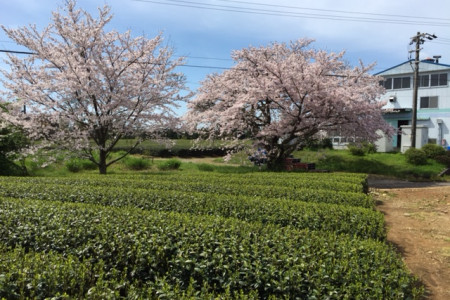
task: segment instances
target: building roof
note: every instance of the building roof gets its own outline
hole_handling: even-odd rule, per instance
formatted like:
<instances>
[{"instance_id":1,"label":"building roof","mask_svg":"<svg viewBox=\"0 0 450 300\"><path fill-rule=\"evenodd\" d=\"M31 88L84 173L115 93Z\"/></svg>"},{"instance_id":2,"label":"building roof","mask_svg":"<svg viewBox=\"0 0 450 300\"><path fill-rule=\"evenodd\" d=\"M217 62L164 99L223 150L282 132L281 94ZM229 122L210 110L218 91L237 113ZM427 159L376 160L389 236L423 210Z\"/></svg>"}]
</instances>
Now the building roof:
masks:
<instances>
[{"instance_id":1,"label":"building roof","mask_svg":"<svg viewBox=\"0 0 450 300\"><path fill-rule=\"evenodd\" d=\"M377 73L374 75L384 76L404 74L412 74L414 69L413 68L414 60L411 59L407 61ZM450 65L447 64L437 63L432 59L428 59L420 61L419 66L419 72L430 72L437 71L450 70Z\"/></svg>"}]
</instances>

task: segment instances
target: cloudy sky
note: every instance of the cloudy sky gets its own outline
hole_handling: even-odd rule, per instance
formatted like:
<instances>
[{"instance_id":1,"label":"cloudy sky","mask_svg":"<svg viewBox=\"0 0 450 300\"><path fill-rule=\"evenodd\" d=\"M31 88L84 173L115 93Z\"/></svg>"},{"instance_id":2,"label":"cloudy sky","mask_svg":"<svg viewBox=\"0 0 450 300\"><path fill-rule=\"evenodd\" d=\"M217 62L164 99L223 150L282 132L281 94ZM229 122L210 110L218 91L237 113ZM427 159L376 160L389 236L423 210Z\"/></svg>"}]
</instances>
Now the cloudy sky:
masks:
<instances>
[{"instance_id":1,"label":"cloudy sky","mask_svg":"<svg viewBox=\"0 0 450 300\"><path fill-rule=\"evenodd\" d=\"M366 64L377 62L374 72L378 72L408 60L410 52L414 47L410 45L411 37L418 32L434 33L438 38L422 45L421 58L441 55L441 63L450 64L450 1L442 0L419 1L415 0L376 0L372 1L350 0L248 0L244 1L216 0L77 0L78 6L97 16L96 8L105 4L110 4L114 17L108 27L122 32L130 29L134 36L143 35L151 37L162 31L167 43L175 48L176 55L187 57L187 65L179 69L186 74L190 88L195 90L205 75L231 66L230 54L233 50L251 46L266 45L272 41L285 42L305 37L315 39L314 47L336 52L346 50L346 60L355 66L360 58ZM64 4L63 0L0 0L0 23L10 28L32 24L42 28L51 22L51 11ZM0 32L0 49L20 50L24 49L10 41L4 32ZM7 57L0 52L0 59Z\"/></svg>"}]
</instances>

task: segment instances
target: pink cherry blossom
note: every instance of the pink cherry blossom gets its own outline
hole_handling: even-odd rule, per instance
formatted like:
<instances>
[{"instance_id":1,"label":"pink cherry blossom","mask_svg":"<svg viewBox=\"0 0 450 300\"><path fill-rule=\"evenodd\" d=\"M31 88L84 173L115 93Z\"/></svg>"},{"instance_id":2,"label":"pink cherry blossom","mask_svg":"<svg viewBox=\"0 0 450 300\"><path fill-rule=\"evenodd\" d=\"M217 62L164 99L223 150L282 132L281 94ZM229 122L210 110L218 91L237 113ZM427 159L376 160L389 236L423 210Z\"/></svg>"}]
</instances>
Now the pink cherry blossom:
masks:
<instances>
[{"instance_id":1,"label":"pink cherry blossom","mask_svg":"<svg viewBox=\"0 0 450 300\"><path fill-rule=\"evenodd\" d=\"M391 135L393 129L382 119L381 108L383 103L376 101L383 91L378 78L369 74L372 66L365 67L362 63L359 67L352 68L343 61L344 52L330 53L309 47L313 40L303 39L289 43L273 43L266 47L251 47L234 52L232 56L236 64L233 68L222 73L209 75L202 83L195 98L188 105L189 110L185 119L191 130L207 132L210 138L231 138L237 141L243 137L251 137L255 146L267 150L268 167L273 167L280 163L294 151L303 142L318 135L339 130L340 134L375 141L378 137L377 130Z\"/></svg>"},{"instance_id":2,"label":"pink cherry blossom","mask_svg":"<svg viewBox=\"0 0 450 300\"><path fill-rule=\"evenodd\" d=\"M13 55L9 55L6 61L11 70L2 70L4 78L1 83L8 91L2 95L3 101L10 102L9 122L19 123L29 132L31 137L37 140L47 140L66 148L82 151L85 155L99 166L100 173L106 173L107 167L119 159L107 161L107 157L119 140L127 136L140 136L144 133L154 132L173 126L177 120L174 110L177 106L177 101L185 101L188 96L179 96L180 90L185 89L185 79L183 74L176 72L175 68L184 62L183 58L173 59L173 49L163 45L162 33L151 39L143 37L133 38L130 32L105 31L105 27L110 21L112 17L108 6L101 8L97 20L83 9L77 9L75 1L67 0L64 8L53 12L53 23L40 32L34 25L15 29L2 27L8 36L18 44L28 48L33 54L24 58ZM22 107L26 107L26 114L23 113ZM130 146L130 151L138 145ZM99 152L99 158L94 153Z\"/></svg>"}]
</instances>

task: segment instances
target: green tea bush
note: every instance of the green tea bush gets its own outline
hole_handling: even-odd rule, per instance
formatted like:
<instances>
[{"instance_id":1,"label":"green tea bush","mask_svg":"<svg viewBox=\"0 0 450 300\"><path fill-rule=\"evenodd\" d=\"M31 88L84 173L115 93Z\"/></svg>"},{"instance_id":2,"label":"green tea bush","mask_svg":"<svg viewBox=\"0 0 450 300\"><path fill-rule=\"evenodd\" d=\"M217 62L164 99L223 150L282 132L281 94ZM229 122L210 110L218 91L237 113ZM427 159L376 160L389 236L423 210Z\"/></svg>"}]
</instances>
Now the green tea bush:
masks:
<instances>
[{"instance_id":1,"label":"green tea bush","mask_svg":"<svg viewBox=\"0 0 450 300\"><path fill-rule=\"evenodd\" d=\"M229 218L149 211L127 207L114 208L95 205L0 198L0 245L12 248L24 248L25 252L58 253L63 257L76 257L82 262L102 263L100 274L94 274L99 280L88 289L88 295L79 298L89 298L89 291L114 289L109 298L128 298L140 291L135 289L164 277L166 286L196 291L199 299L208 294L235 293L252 294L261 299L321 299L331 296L335 299L420 299L421 293L415 278L410 275L401 258L391 246L371 239L362 240L351 236L333 233L302 230L257 222L251 223ZM78 298L78 291L66 293L71 298ZM47 287L44 282L41 286L43 295ZM14 285L16 277L9 279ZM106 285L113 281L115 285Z\"/></svg>"},{"instance_id":2,"label":"green tea bush","mask_svg":"<svg viewBox=\"0 0 450 300\"><path fill-rule=\"evenodd\" d=\"M414 148L408 148L410 149L406 150L404 154L408 163L415 165L423 165L427 164L427 156L425 152L423 150Z\"/></svg>"},{"instance_id":3,"label":"green tea bush","mask_svg":"<svg viewBox=\"0 0 450 300\"><path fill-rule=\"evenodd\" d=\"M420 149L423 151L424 151L428 159L429 158L434 159L438 156L445 155L446 151L443 147L436 144L426 144Z\"/></svg>"},{"instance_id":4,"label":"green tea bush","mask_svg":"<svg viewBox=\"0 0 450 300\"><path fill-rule=\"evenodd\" d=\"M176 159L171 159L167 160L158 164L158 169L163 171L170 170L178 170L181 165L181 161Z\"/></svg>"},{"instance_id":5,"label":"green tea bush","mask_svg":"<svg viewBox=\"0 0 450 300\"><path fill-rule=\"evenodd\" d=\"M296 200L278 199L273 199L262 196L261 197L225 195L210 193L187 192L180 190L160 190L140 189L133 187L120 186L112 183L110 187L94 187L81 182L73 181L73 185L56 185L38 184L34 182L13 183L0 182L0 195L18 198L32 198L40 200L96 204L119 207L137 207L145 210L172 211L197 215L212 215L236 218L251 222L261 222L267 224L277 224L281 226L290 226L301 229L321 230L353 235L363 238L371 238L381 240L385 239L384 222L382 214L372 209L345 205L348 200L339 205L325 203L305 202ZM312 201L315 196L311 194ZM83 189L78 188L83 185Z\"/></svg>"},{"instance_id":6,"label":"green tea bush","mask_svg":"<svg viewBox=\"0 0 450 300\"><path fill-rule=\"evenodd\" d=\"M96 276L103 273L101 264L93 265L87 260L81 262L78 257L69 254L63 255L54 251L44 252L34 252L19 246L11 250L4 248L0 250L0 299L49 299L56 296L68 295L80 299L84 297L92 285L94 287L97 280Z\"/></svg>"},{"instance_id":7,"label":"green tea bush","mask_svg":"<svg viewBox=\"0 0 450 300\"><path fill-rule=\"evenodd\" d=\"M29 186L29 188L23 187L18 189L13 186L11 190L6 187L8 183L0 178L1 185L4 190L0 189L0 193L5 193L8 191L14 191L27 193L35 189L39 192L54 190L58 193L65 193L69 186L79 185L83 185L83 189L77 189L76 194L83 193L88 191L87 187L90 186L120 189L143 189L157 194L161 191L176 192L213 194L271 198L275 198L299 201L320 203L341 204L369 208L374 209L374 202L372 198L362 192L346 192L341 190L338 185L332 185L325 189L321 189L319 184L311 182L310 187L295 184L287 186L275 181L271 184L257 184L250 181L245 181L245 177L239 177L241 182L227 182L225 177L218 181L219 176L213 176L217 173L209 173L200 177L192 176L192 178L184 176L159 176L155 178L152 176L145 176L140 180L122 176L118 177L109 176L106 178L95 176L83 176L83 178L32 178L23 181L19 178L14 179L22 184ZM9 194L12 196L20 194ZM343 186L350 186L347 183Z\"/></svg>"}]
</instances>

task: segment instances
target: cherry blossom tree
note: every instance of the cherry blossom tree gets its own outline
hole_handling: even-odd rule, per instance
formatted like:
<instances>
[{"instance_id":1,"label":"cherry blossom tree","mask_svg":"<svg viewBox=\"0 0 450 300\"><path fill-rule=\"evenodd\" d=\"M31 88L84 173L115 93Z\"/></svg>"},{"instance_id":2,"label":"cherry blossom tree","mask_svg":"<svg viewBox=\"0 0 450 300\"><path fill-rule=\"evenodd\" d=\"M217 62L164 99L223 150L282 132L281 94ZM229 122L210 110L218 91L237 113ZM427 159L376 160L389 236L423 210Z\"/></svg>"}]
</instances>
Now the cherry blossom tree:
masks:
<instances>
[{"instance_id":1,"label":"cherry blossom tree","mask_svg":"<svg viewBox=\"0 0 450 300\"><path fill-rule=\"evenodd\" d=\"M79 150L98 166L100 174L106 174L107 167L126 155L110 160L110 153L119 140L127 136L141 136L145 133L155 132L172 127L177 121L174 110L178 105L178 101L186 101L188 95L180 96L180 92L185 89L185 78L183 74L175 72L175 68L184 62L183 58L173 59L173 48L163 45L162 33L151 39L144 37L132 37L130 32L121 33L114 31L105 31L112 18L109 6L100 7L98 18L94 18L87 12L76 7L75 1L67 0L64 7L53 12L53 22L40 33L34 24L16 29L2 28L12 40L28 49L31 55L19 57L11 54L6 61L10 70L3 70L2 84L8 90L3 95L3 100L13 106L25 109L16 109L17 114L9 117L10 121L19 123L29 132L30 136L43 142L48 141L65 148ZM139 144L138 138L136 143L130 146L129 152Z\"/></svg>"},{"instance_id":2,"label":"cherry blossom tree","mask_svg":"<svg viewBox=\"0 0 450 300\"><path fill-rule=\"evenodd\" d=\"M311 48L312 40L303 39L289 43L273 43L266 47L252 47L234 52L232 56L236 65L220 74L209 75L202 83L195 98L188 105L189 110L185 120L192 130L207 132L210 138L226 138L236 141L245 136L251 137L255 147L266 150L269 169L277 167L303 142L321 133L339 130L340 134L364 139L370 141L377 140L377 130L391 134L391 128L383 119L381 113L382 103L376 101L383 91L378 78L369 74L372 66L349 67L343 59L344 53L329 53Z\"/></svg>"}]
</instances>

